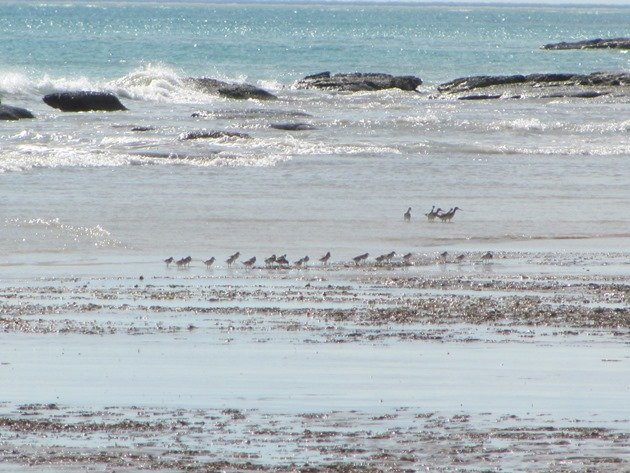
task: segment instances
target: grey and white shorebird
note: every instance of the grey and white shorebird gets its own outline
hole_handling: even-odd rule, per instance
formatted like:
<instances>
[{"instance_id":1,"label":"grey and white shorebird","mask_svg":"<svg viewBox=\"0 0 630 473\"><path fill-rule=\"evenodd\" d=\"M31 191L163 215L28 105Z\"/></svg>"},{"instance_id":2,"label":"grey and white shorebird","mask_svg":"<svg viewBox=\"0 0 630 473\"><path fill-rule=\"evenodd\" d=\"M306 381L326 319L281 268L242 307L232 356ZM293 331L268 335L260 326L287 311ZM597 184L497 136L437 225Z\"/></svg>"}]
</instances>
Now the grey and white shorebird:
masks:
<instances>
[{"instance_id":1,"label":"grey and white shorebird","mask_svg":"<svg viewBox=\"0 0 630 473\"><path fill-rule=\"evenodd\" d=\"M266 266L268 267L274 264L275 263L277 258L275 254L272 254L272 255L264 260Z\"/></svg>"},{"instance_id":2,"label":"grey and white shorebird","mask_svg":"<svg viewBox=\"0 0 630 473\"><path fill-rule=\"evenodd\" d=\"M227 265L230 266L240 257L240 252L237 252L233 254L226 260Z\"/></svg>"},{"instance_id":3,"label":"grey and white shorebird","mask_svg":"<svg viewBox=\"0 0 630 473\"><path fill-rule=\"evenodd\" d=\"M324 265L327 265L331 257L331 254L329 250L325 255L320 258L319 257L319 261Z\"/></svg>"},{"instance_id":4,"label":"grey and white shorebird","mask_svg":"<svg viewBox=\"0 0 630 473\"><path fill-rule=\"evenodd\" d=\"M412 253L406 253L406 254L402 256L404 263L409 263L413 255Z\"/></svg>"},{"instance_id":5,"label":"grey and white shorebird","mask_svg":"<svg viewBox=\"0 0 630 473\"><path fill-rule=\"evenodd\" d=\"M392 252L385 254L379 255L376 259L376 260L378 263L387 262L385 261L389 262L394 258L395 254L395 253L393 250Z\"/></svg>"},{"instance_id":6,"label":"grey and white shorebird","mask_svg":"<svg viewBox=\"0 0 630 473\"><path fill-rule=\"evenodd\" d=\"M425 214L428 220L428 221L434 222L437 216L438 217L442 211L442 209L440 208L435 209L435 206L432 206L432 208L430 212Z\"/></svg>"},{"instance_id":7,"label":"grey and white shorebird","mask_svg":"<svg viewBox=\"0 0 630 473\"><path fill-rule=\"evenodd\" d=\"M243 262L243 265L249 268L253 267L256 261L256 256L253 257Z\"/></svg>"},{"instance_id":8,"label":"grey and white shorebird","mask_svg":"<svg viewBox=\"0 0 630 473\"><path fill-rule=\"evenodd\" d=\"M164 260L163 260L166 265L167 269L168 268L170 264L174 261L174 258L172 256L168 258Z\"/></svg>"},{"instance_id":9,"label":"grey and white shorebird","mask_svg":"<svg viewBox=\"0 0 630 473\"><path fill-rule=\"evenodd\" d=\"M276 259L276 263L281 266L289 266L289 262L286 257L286 254L284 254Z\"/></svg>"},{"instance_id":10,"label":"grey and white shorebird","mask_svg":"<svg viewBox=\"0 0 630 473\"><path fill-rule=\"evenodd\" d=\"M465 254L461 254L459 255L455 258L455 259L457 263L461 263L465 258Z\"/></svg>"},{"instance_id":11,"label":"grey and white shorebird","mask_svg":"<svg viewBox=\"0 0 630 473\"><path fill-rule=\"evenodd\" d=\"M208 269L212 266L215 261L216 260L214 256L209 259L204 261L204 263Z\"/></svg>"},{"instance_id":12,"label":"grey and white shorebird","mask_svg":"<svg viewBox=\"0 0 630 473\"><path fill-rule=\"evenodd\" d=\"M449 252L445 251L441 253L440 252L439 259L440 261L445 262L447 261L448 253Z\"/></svg>"},{"instance_id":13,"label":"grey and white shorebird","mask_svg":"<svg viewBox=\"0 0 630 473\"><path fill-rule=\"evenodd\" d=\"M302 258L298 260L293 264L298 267L306 267L308 262L310 259L308 255L307 255Z\"/></svg>"},{"instance_id":14,"label":"grey and white shorebird","mask_svg":"<svg viewBox=\"0 0 630 473\"><path fill-rule=\"evenodd\" d=\"M188 263L187 257L179 259L175 262L176 266L181 269L182 268L184 268Z\"/></svg>"},{"instance_id":15,"label":"grey and white shorebird","mask_svg":"<svg viewBox=\"0 0 630 473\"><path fill-rule=\"evenodd\" d=\"M412 208L410 206L406 212L405 211L403 218L404 216L404 221L409 222L411 219L411 212Z\"/></svg>"},{"instance_id":16,"label":"grey and white shorebird","mask_svg":"<svg viewBox=\"0 0 630 473\"><path fill-rule=\"evenodd\" d=\"M354 257L353 260L355 263L355 265L357 265L362 261L366 260L368 258L369 254L370 253L365 253Z\"/></svg>"},{"instance_id":17,"label":"grey and white shorebird","mask_svg":"<svg viewBox=\"0 0 630 473\"><path fill-rule=\"evenodd\" d=\"M493 258L493 254L490 250L483 255L482 254L481 258L484 263L486 263L490 262Z\"/></svg>"},{"instance_id":18,"label":"grey and white shorebird","mask_svg":"<svg viewBox=\"0 0 630 473\"><path fill-rule=\"evenodd\" d=\"M453 207L455 208L451 208L448 212L437 216L441 219L442 222L450 222L454 216L457 210L462 210L462 209L458 207Z\"/></svg>"}]
</instances>

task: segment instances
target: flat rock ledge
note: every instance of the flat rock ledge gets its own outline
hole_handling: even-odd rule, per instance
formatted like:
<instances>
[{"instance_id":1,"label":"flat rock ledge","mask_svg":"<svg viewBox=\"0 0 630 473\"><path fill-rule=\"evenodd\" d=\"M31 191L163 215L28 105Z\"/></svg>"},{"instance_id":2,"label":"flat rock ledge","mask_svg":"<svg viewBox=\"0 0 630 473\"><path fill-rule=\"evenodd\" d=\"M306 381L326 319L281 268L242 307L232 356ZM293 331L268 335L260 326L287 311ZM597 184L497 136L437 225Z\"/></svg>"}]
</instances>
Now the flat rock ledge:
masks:
<instances>
[{"instance_id":1,"label":"flat rock ledge","mask_svg":"<svg viewBox=\"0 0 630 473\"><path fill-rule=\"evenodd\" d=\"M254 99L257 100L273 100L278 98L269 92L253 85L244 83L240 84L236 83L230 83L206 77L200 78L187 78L186 82L190 84L197 89L205 93L218 95L222 97L240 100Z\"/></svg>"},{"instance_id":2,"label":"flat rock ledge","mask_svg":"<svg viewBox=\"0 0 630 473\"><path fill-rule=\"evenodd\" d=\"M6 105L0 105L0 120L9 120L30 119L35 118L33 114L29 111L23 108Z\"/></svg>"},{"instance_id":3,"label":"flat rock ledge","mask_svg":"<svg viewBox=\"0 0 630 473\"><path fill-rule=\"evenodd\" d=\"M396 88L407 91L415 91L418 86L422 84L422 80L414 76L394 76L389 74L379 73L360 73L338 74L333 75L329 72L324 72L315 75L307 76L296 83L295 87L299 89L308 89L313 88L348 92L373 91Z\"/></svg>"},{"instance_id":4,"label":"flat rock ledge","mask_svg":"<svg viewBox=\"0 0 630 473\"><path fill-rule=\"evenodd\" d=\"M575 95L577 89L596 87L617 87L630 85L630 73L626 72L611 73L597 72L589 75L568 73L533 74L527 75L492 76L474 76L461 78L439 85L438 89L441 93L452 94L464 93L472 90L484 88L495 88L500 87L511 93L515 90L509 86L524 86L531 90L542 90L553 87L558 88L564 87L567 91L566 95ZM495 93L488 95L495 99ZM597 95L604 95L603 92Z\"/></svg>"},{"instance_id":5,"label":"flat rock ledge","mask_svg":"<svg viewBox=\"0 0 630 473\"><path fill-rule=\"evenodd\" d=\"M110 93L91 91L77 91L75 92L66 92L49 94L43 97L43 101L48 105L66 112L101 111L123 111L127 109L116 96Z\"/></svg>"},{"instance_id":6,"label":"flat rock ledge","mask_svg":"<svg viewBox=\"0 0 630 473\"><path fill-rule=\"evenodd\" d=\"M547 50L564 50L587 49L630 49L630 38L620 38L604 39L599 38L595 39L573 42L566 42L552 43L542 46L542 49Z\"/></svg>"}]
</instances>

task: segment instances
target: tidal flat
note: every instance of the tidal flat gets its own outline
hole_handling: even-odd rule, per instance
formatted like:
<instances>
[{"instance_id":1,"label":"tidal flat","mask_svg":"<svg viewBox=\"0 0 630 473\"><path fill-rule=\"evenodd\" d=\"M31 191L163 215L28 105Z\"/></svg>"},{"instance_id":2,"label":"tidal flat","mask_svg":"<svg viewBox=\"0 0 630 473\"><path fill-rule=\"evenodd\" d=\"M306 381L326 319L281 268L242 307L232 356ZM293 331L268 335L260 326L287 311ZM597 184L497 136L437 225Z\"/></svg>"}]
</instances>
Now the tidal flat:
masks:
<instances>
[{"instance_id":1,"label":"tidal flat","mask_svg":"<svg viewBox=\"0 0 630 473\"><path fill-rule=\"evenodd\" d=\"M630 466L629 356L630 315L627 253L507 252L498 252L490 264L471 251L459 263L417 253L410 262L315 265L304 268L206 268L199 261L182 270L151 261L77 266L50 265L35 269L42 277L28 277L33 268L17 267L0 287L0 378L0 471L435 471L626 471Z\"/></svg>"}]
</instances>

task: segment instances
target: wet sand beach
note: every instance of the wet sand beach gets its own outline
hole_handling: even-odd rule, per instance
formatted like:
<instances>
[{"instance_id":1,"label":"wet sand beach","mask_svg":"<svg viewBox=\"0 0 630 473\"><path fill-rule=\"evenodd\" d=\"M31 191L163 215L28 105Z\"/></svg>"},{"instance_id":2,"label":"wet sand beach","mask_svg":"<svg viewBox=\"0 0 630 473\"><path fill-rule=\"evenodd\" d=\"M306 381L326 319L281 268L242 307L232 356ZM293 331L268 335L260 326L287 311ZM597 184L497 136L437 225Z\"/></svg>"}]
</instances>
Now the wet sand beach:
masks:
<instances>
[{"instance_id":1,"label":"wet sand beach","mask_svg":"<svg viewBox=\"0 0 630 473\"><path fill-rule=\"evenodd\" d=\"M481 252L468 252L463 263L438 262L433 253L415 254L408 266L397 260L389 264L339 262L302 268L206 269L201 261L180 270L153 262L136 263L144 277L124 275L120 264L83 267L74 278L47 276L36 279L16 277L2 281L0 314L2 395L0 418L2 472L24 467L31 471L374 471L624 471L630 467L629 357L628 255L624 253L590 253L498 252L490 263L481 262Z\"/></svg>"}]
</instances>

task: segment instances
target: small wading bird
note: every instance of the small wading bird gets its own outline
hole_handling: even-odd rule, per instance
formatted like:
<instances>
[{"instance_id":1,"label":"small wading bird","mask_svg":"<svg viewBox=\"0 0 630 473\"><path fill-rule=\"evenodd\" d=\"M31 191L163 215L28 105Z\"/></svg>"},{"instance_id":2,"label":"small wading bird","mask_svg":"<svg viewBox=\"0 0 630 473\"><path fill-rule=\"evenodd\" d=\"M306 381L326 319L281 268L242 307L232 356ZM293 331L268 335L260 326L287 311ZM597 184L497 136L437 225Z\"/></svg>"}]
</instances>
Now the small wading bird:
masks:
<instances>
[{"instance_id":1,"label":"small wading bird","mask_svg":"<svg viewBox=\"0 0 630 473\"><path fill-rule=\"evenodd\" d=\"M182 258L176 261L176 264L178 268L181 268L189 266L192 259L190 256L186 256L188 257Z\"/></svg>"},{"instance_id":2,"label":"small wading bird","mask_svg":"<svg viewBox=\"0 0 630 473\"><path fill-rule=\"evenodd\" d=\"M430 212L425 214L426 218L427 216L428 221L435 221L435 218L439 215L442 210L443 209L439 208L436 210L435 211L435 206L433 206Z\"/></svg>"},{"instance_id":3,"label":"small wading bird","mask_svg":"<svg viewBox=\"0 0 630 473\"><path fill-rule=\"evenodd\" d=\"M355 265L357 265L362 261L366 260L368 258L369 254L370 253L364 253L353 258L353 260L355 263Z\"/></svg>"},{"instance_id":4,"label":"small wading bird","mask_svg":"<svg viewBox=\"0 0 630 473\"><path fill-rule=\"evenodd\" d=\"M268 266L268 267L272 265L276 262L276 256L277 255L273 254L272 255L264 260L266 266Z\"/></svg>"},{"instance_id":5,"label":"small wading bird","mask_svg":"<svg viewBox=\"0 0 630 473\"><path fill-rule=\"evenodd\" d=\"M407 211L404 214L404 221L409 222L411 219L411 212L412 208L410 206Z\"/></svg>"},{"instance_id":6,"label":"small wading bird","mask_svg":"<svg viewBox=\"0 0 630 473\"><path fill-rule=\"evenodd\" d=\"M215 257L211 257L211 258L205 261L204 262L204 263L208 269L212 266L215 261Z\"/></svg>"},{"instance_id":7,"label":"small wading bird","mask_svg":"<svg viewBox=\"0 0 630 473\"><path fill-rule=\"evenodd\" d=\"M170 264L174 261L174 258L172 256L168 258L164 260L163 260L166 265L167 269L168 268Z\"/></svg>"},{"instance_id":8,"label":"small wading bird","mask_svg":"<svg viewBox=\"0 0 630 473\"><path fill-rule=\"evenodd\" d=\"M286 257L286 254L281 256L276 259L276 263L281 266L288 266L289 264L289 262Z\"/></svg>"},{"instance_id":9,"label":"small wading bird","mask_svg":"<svg viewBox=\"0 0 630 473\"><path fill-rule=\"evenodd\" d=\"M486 263L490 262L493 258L493 253L489 251L482 255L481 258L484 263Z\"/></svg>"},{"instance_id":10,"label":"small wading bird","mask_svg":"<svg viewBox=\"0 0 630 473\"><path fill-rule=\"evenodd\" d=\"M439 256L440 261L445 262L447 261L448 253L447 251L443 251Z\"/></svg>"},{"instance_id":11,"label":"small wading bird","mask_svg":"<svg viewBox=\"0 0 630 473\"><path fill-rule=\"evenodd\" d=\"M327 265L331 255L330 251L328 251L325 255L320 258L319 257L319 261L324 265Z\"/></svg>"},{"instance_id":12,"label":"small wading bird","mask_svg":"<svg viewBox=\"0 0 630 473\"><path fill-rule=\"evenodd\" d=\"M233 254L226 260L227 265L230 266L239 258L240 254L240 252L237 252Z\"/></svg>"},{"instance_id":13,"label":"small wading bird","mask_svg":"<svg viewBox=\"0 0 630 473\"><path fill-rule=\"evenodd\" d=\"M461 254L456 257L456 261L457 263L461 263L465 258L465 255L463 254Z\"/></svg>"},{"instance_id":14,"label":"small wading bird","mask_svg":"<svg viewBox=\"0 0 630 473\"><path fill-rule=\"evenodd\" d=\"M256 257L255 256L243 262L243 265L249 268L253 267L256 261Z\"/></svg>"},{"instance_id":15,"label":"small wading bird","mask_svg":"<svg viewBox=\"0 0 630 473\"><path fill-rule=\"evenodd\" d=\"M412 253L408 253L404 255L403 254L403 258L402 256L404 262L408 264L411 259L412 255Z\"/></svg>"},{"instance_id":16,"label":"small wading bird","mask_svg":"<svg viewBox=\"0 0 630 473\"><path fill-rule=\"evenodd\" d=\"M299 267L303 266L306 267L308 262L310 259L308 255L300 259L295 262L295 266Z\"/></svg>"},{"instance_id":17,"label":"small wading bird","mask_svg":"<svg viewBox=\"0 0 630 473\"><path fill-rule=\"evenodd\" d=\"M453 207L455 208L451 208L448 212L437 216L441 219L442 222L450 222L454 216L457 210L462 210L462 209L458 207Z\"/></svg>"}]
</instances>

